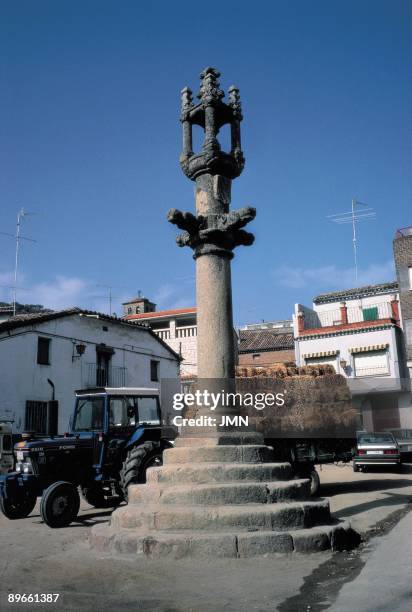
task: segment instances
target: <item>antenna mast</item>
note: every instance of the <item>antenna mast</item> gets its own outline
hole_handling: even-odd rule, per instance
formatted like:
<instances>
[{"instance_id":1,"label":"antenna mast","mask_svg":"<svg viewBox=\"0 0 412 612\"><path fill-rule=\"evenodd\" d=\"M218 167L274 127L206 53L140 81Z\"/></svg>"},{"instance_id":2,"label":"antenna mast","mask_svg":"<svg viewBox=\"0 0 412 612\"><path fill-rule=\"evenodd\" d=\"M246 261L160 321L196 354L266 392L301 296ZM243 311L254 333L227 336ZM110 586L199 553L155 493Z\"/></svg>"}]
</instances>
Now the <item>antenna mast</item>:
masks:
<instances>
[{"instance_id":1,"label":"antenna mast","mask_svg":"<svg viewBox=\"0 0 412 612\"><path fill-rule=\"evenodd\" d=\"M0 232L0 234L5 235L11 237L15 239L15 259L14 274L13 297L13 316L17 315L16 314L16 302L17 288L18 272L18 268L20 245L20 241L24 240L32 242L36 242L36 240L21 235L21 223L23 218L30 215L34 214L36 213L29 213L22 207L18 213L17 218L16 233L15 235L4 232Z\"/></svg>"},{"instance_id":2,"label":"antenna mast","mask_svg":"<svg viewBox=\"0 0 412 612\"><path fill-rule=\"evenodd\" d=\"M326 216L333 222L339 224L352 224L352 240L354 257L355 273L355 277L356 285L358 282L358 258L357 245L358 241L357 236L357 223L360 221L370 221L376 219L376 214L373 208L364 203L360 202L355 199L352 199L351 206L351 210L346 212Z\"/></svg>"}]
</instances>

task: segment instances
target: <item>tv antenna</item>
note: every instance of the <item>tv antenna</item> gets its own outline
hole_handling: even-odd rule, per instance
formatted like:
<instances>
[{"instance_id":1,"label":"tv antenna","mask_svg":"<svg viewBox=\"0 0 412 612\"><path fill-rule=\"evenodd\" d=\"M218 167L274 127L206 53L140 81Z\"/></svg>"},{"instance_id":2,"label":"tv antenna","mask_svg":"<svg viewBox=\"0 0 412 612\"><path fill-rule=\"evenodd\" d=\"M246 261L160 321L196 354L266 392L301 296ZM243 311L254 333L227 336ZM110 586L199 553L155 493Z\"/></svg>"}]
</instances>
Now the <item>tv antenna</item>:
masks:
<instances>
[{"instance_id":1,"label":"tv antenna","mask_svg":"<svg viewBox=\"0 0 412 612\"><path fill-rule=\"evenodd\" d=\"M357 235L357 223L361 221L370 221L375 220L376 214L373 208L355 199L352 199L351 211L326 216L331 220L331 221L340 225L345 224L352 224L352 238L355 269L355 275L356 285L358 282L358 265L357 242L358 242Z\"/></svg>"},{"instance_id":2,"label":"tv antenna","mask_svg":"<svg viewBox=\"0 0 412 612\"><path fill-rule=\"evenodd\" d=\"M103 284L97 284L96 287L107 289L108 293L104 296L92 296L95 298L107 297L108 298L109 306L109 313L111 317L112 315L112 306L113 296L114 298L112 291L114 289L125 288L122 286L115 286Z\"/></svg>"},{"instance_id":3,"label":"tv antenna","mask_svg":"<svg viewBox=\"0 0 412 612\"><path fill-rule=\"evenodd\" d=\"M13 297L13 316L17 315L16 314L16 295L17 291L18 269L20 246L21 240L24 240L35 243L36 240L21 235L21 227L22 221L24 217L36 214L28 212L22 207L17 215L16 235L4 232L0 232L3 236L4 235L11 237L15 239L15 261L14 274Z\"/></svg>"}]
</instances>

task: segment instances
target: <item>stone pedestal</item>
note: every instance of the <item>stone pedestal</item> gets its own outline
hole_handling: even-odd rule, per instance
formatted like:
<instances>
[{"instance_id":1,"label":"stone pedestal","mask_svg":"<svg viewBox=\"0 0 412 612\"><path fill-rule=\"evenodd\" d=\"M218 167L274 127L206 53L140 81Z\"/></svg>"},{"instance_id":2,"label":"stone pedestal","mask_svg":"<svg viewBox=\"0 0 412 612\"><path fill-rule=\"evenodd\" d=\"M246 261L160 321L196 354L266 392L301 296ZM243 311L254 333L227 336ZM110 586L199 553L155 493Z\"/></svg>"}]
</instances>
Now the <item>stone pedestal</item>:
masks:
<instances>
[{"instance_id":1,"label":"stone pedestal","mask_svg":"<svg viewBox=\"0 0 412 612\"><path fill-rule=\"evenodd\" d=\"M309 501L310 482L306 479L294 479L290 464L272 462L272 448L264 445L261 433L221 434L215 437L195 438L185 437L177 440L176 447L165 451L163 467L148 469L147 484L129 487L129 504L113 512L110 526L95 526L91 535L92 546L99 551L154 558L215 557L246 557L272 553L315 552L325 550L341 550L357 544L357 537L348 524L331 520L328 500L322 499Z\"/></svg>"}]
</instances>

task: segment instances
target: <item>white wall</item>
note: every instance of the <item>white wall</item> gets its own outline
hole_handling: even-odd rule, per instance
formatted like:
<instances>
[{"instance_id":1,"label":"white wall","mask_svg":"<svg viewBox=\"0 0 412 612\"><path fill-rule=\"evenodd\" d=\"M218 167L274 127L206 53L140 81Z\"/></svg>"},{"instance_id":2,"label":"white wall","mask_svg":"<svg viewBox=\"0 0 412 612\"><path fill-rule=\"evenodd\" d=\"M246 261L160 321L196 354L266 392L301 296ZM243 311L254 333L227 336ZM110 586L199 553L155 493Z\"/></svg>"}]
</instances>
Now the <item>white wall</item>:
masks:
<instances>
[{"instance_id":1,"label":"white wall","mask_svg":"<svg viewBox=\"0 0 412 612\"><path fill-rule=\"evenodd\" d=\"M167 348L163 346L159 340L144 329L75 314L26 327L0 333L0 420L14 418L16 433L25 429L25 404L27 400L49 401L52 397L52 390L46 379L51 379L55 385L55 398L59 403L59 433L66 431L74 403L74 391L85 386L87 371L86 363L96 363L96 345L103 343L115 349L110 365L126 367L126 386L160 387L160 383L150 381L150 362L152 358L159 361L159 378L173 379L178 377L178 361ZM37 365L37 343L39 335L50 338L50 365ZM85 353L80 357L72 359L74 342L86 345Z\"/></svg>"}]
</instances>

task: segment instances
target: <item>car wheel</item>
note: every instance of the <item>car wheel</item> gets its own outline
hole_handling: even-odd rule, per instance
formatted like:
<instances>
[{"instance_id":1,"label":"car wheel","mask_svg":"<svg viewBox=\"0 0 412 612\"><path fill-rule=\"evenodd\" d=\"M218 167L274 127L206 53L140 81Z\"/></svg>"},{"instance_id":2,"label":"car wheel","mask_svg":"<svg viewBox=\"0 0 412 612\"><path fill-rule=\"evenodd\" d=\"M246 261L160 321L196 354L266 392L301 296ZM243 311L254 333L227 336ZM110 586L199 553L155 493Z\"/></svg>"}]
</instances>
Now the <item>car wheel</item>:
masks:
<instances>
[{"instance_id":1,"label":"car wheel","mask_svg":"<svg viewBox=\"0 0 412 612\"><path fill-rule=\"evenodd\" d=\"M25 518L32 512L35 506L37 499L36 495L26 495L19 499L13 500L9 498L0 497L0 507L2 512L8 519L13 520Z\"/></svg>"},{"instance_id":2,"label":"car wheel","mask_svg":"<svg viewBox=\"0 0 412 612\"><path fill-rule=\"evenodd\" d=\"M355 463L353 463L353 472L359 472L360 470L359 466Z\"/></svg>"},{"instance_id":3,"label":"car wheel","mask_svg":"<svg viewBox=\"0 0 412 612\"><path fill-rule=\"evenodd\" d=\"M320 488L320 478L318 473L316 469L314 467L309 474L310 482L310 493L311 497L314 497L318 496Z\"/></svg>"},{"instance_id":4,"label":"car wheel","mask_svg":"<svg viewBox=\"0 0 412 612\"><path fill-rule=\"evenodd\" d=\"M78 515L80 504L80 498L77 488L70 482L59 481L53 484L44 491L41 501L40 508L40 512L43 520L50 528L59 528L68 526Z\"/></svg>"}]
</instances>

